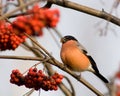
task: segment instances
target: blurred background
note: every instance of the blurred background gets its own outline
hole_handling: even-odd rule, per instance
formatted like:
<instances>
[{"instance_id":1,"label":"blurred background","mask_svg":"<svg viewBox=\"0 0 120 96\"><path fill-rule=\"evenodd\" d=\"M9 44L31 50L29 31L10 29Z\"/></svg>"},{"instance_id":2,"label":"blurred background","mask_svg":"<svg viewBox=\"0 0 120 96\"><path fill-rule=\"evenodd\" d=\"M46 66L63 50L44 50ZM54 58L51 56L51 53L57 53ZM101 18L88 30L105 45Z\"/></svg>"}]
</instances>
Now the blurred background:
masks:
<instances>
[{"instance_id":1,"label":"blurred background","mask_svg":"<svg viewBox=\"0 0 120 96\"><path fill-rule=\"evenodd\" d=\"M109 80L112 78L119 69L120 65L120 30L119 26L109 23L109 25L106 30L107 22L107 21L91 16L87 14L70 9L64 8L53 4L52 8L58 8L60 11L60 21L57 26L57 28L62 35L63 36L68 35L72 35L76 37L83 46L85 46L91 56L93 57L97 64L98 68L103 75ZM0 71L0 77L1 75L0 84L0 96L11 96L21 96L25 93L29 91L30 90L24 87L19 87L10 83L9 81L10 79L10 74L13 69L18 69L22 72L23 72L36 63L38 62L36 61L30 61L16 60L0 59L1 64ZM40 44L50 52L55 58L61 62L60 55L60 47L61 46L60 41L59 43L60 39L53 31L52 33L56 38L58 42L60 46L59 46L56 43L53 38L51 34L48 30L44 29L44 33L42 37L37 38ZM117 16L118 18L120 15L119 5L114 10L113 6L114 2L120 0L109 0L109 2L106 0L72 0L70 1L76 2L83 5L88 6L95 9L100 10L104 9L104 10L109 13L112 9L112 14ZM71 81L74 86L76 94L76 96L83 96L81 95L88 96L96 96L96 95L81 83L80 83L75 79L66 73L57 68L57 67L53 66L54 69L58 72L70 78ZM107 93L108 91L105 85L93 74L89 72L83 72L82 75L85 79L91 83L92 85L103 93ZM19 47L14 51L4 51L0 52L0 55L4 55L31 56L35 56L29 51L27 51L21 47ZM56 91L51 91L47 92L42 90L40 92L40 96L48 96L46 95L53 96L64 96L60 90ZM31 96L38 96L39 91L35 91ZM62 81L66 82L65 80Z\"/></svg>"}]
</instances>

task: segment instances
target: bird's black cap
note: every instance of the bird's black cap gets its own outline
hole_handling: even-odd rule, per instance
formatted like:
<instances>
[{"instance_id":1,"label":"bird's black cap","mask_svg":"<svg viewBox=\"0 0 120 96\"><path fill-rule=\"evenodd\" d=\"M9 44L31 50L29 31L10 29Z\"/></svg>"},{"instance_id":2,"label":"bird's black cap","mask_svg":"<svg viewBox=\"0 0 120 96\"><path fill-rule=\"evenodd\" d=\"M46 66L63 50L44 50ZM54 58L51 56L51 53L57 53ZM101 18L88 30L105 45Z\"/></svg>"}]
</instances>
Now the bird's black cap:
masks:
<instances>
[{"instance_id":1,"label":"bird's black cap","mask_svg":"<svg viewBox=\"0 0 120 96\"><path fill-rule=\"evenodd\" d=\"M66 35L68 36L63 36L65 37L61 38L61 42L64 43L70 40L73 40L78 41L76 38L70 35Z\"/></svg>"}]
</instances>

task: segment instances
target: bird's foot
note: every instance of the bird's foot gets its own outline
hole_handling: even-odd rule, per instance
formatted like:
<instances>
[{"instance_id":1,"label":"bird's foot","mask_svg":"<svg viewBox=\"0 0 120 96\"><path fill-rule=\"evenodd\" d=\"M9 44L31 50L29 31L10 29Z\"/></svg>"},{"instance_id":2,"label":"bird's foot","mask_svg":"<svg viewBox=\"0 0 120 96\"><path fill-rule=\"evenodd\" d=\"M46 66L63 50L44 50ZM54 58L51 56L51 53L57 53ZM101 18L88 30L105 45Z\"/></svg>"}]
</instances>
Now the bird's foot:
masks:
<instances>
[{"instance_id":1,"label":"bird's foot","mask_svg":"<svg viewBox=\"0 0 120 96\"><path fill-rule=\"evenodd\" d=\"M81 77L81 73L77 76Z\"/></svg>"},{"instance_id":2,"label":"bird's foot","mask_svg":"<svg viewBox=\"0 0 120 96\"><path fill-rule=\"evenodd\" d=\"M64 63L63 65L63 69L66 69L67 67Z\"/></svg>"},{"instance_id":3,"label":"bird's foot","mask_svg":"<svg viewBox=\"0 0 120 96\"><path fill-rule=\"evenodd\" d=\"M77 76L77 78L79 78L80 79L82 75L81 74L80 72Z\"/></svg>"}]
</instances>

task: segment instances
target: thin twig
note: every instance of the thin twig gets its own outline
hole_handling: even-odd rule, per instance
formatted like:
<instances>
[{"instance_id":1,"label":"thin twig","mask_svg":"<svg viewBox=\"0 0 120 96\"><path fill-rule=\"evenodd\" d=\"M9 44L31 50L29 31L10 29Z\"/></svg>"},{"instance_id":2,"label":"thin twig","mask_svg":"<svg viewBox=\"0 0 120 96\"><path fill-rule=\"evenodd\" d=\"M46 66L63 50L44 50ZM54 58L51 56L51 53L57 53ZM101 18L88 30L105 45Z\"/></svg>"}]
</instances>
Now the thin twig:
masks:
<instances>
[{"instance_id":1,"label":"thin twig","mask_svg":"<svg viewBox=\"0 0 120 96\"><path fill-rule=\"evenodd\" d=\"M37 42L30 37L27 33L23 33L33 42L41 49L52 59L54 59L54 57L44 48Z\"/></svg>"},{"instance_id":2,"label":"thin twig","mask_svg":"<svg viewBox=\"0 0 120 96\"><path fill-rule=\"evenodd\" d=\"M47 28L50 34L54 40L55 42L58 47L59 49L60 47L60 43L59 45L58 41L52 32L49 28Z\"/></svg>"},{"instance_id":3,"label":"thin twig","mask_svg":"<svg viewBox=\"0 0 120 96\"><path fill-rule=\"evenodd\" d=\"M35 48L41 55L43 55L45 59L46 56L42 50L41 51L41 47L40 49L34 42L31 42L34 49ZM31 35L32 40L33 40L38 44L39 44L37 40L36 40L34 36L32 37Z\"/></svg>"},{"instance_id":4,"label":"thin twig","mask_svg":"<svg viewBox=\"0 0 120 96\"><path fill-rule=\"evenodd\" d=\"M75 91L72 85L72 83L69 79L68 77L64 76L64 77L67 81L69 84L72 91L72 96L75 96Z\"/></svg>"},{"instance_id":5,"label":"thin twig","mask_svg":"<svg viewBox=\"0 0 120 96\"><path fill-rule=\"evenodd\" d=\"M18 6L24 6L25 5L25 1L23 0L17 0L18 2ZM22 13L27 11L27 6L23 8L21 10Z\"/></svg>"},{"instance_id":6,"label":"thin twig","mask_svg":"<svg viewBox=\"0 0 120 96\"><path fill-rule=\"evenodd\" d=\"M35 67L41 63L43 63L47 62L50 58L47 58L35 64L28 69L23 73L21 74L25 74L30 68Z\"/></svg>"},{"instance_id":7,"label":"thin twig","mask_svg":"<svg viewBox=\"0 0 120 96\"><path fill-rule=\"evenodd\" d=\"M58 28L53 28L54 32L55 31L59 38L62 38L63 37L61 33L56 29Z\"/></svg>"},{"instance_id":8,"label":"thin twig","mask_svg":"<svg viewBox=\"0 0 120 96\"><path fill-rule=\"evenodd\" d=\"M24 94L23 96L30 96L34 91L34 89L31 89L31 90Z\"/></svg>"},{"instance_id":9,"label":"thin twig","mask_svg":"<svg viewBox=\"0 0 120 96\"><path fill-rule=\"evenodd\" d=\"M25 56L10 56L4 55L0 55L0 59L12 59L25 60L31 60L38 61L42 61L46 58L35 57Z\"/></svg>"},{"instance_id":10,"label":"thin twig","mask_svg":"<svg viewBox=\"0 0 120 96\"><path fill-rule=\"evenodd\" d=\"M106 23L104 29L103 27L103 32L102 32L105 37L107 34L107 32L110 26L110 22L109 22L111 18L108 18L108 21ZM109 13L110 14L112 14L115 8L116 10L120 2L120 0L115 0ZM111 31L115 34L115 33L112 29Z\"/></svg>"}]
</instances>

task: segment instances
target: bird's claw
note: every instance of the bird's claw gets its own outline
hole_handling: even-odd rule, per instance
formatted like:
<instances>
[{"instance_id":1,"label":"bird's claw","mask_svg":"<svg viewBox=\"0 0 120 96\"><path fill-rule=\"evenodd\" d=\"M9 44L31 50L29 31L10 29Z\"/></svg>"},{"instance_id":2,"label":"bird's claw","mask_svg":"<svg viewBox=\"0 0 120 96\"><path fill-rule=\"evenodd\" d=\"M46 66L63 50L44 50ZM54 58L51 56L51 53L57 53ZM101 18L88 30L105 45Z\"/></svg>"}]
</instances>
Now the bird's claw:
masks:
<instances>
[{"instance_id":1,"label":"bird's claw","mask_svg":"<svg viewBox=\"0 0 120 96\"><path fill-rule=\"evenodd\" d=\"M66 69L67 68L66 64L63 64L63 69Z\"/></svg>"},{"instance_id":2,"label":"bird's claw","mask_svg":"<svg viewBox=\"0 0 120 96\"><path fill-rule=\"evenodd\" d=\"M80 74L82 73L78 74L77 78L79 78L80 79L82 75Z\"/></svg>"}]
</instances>

